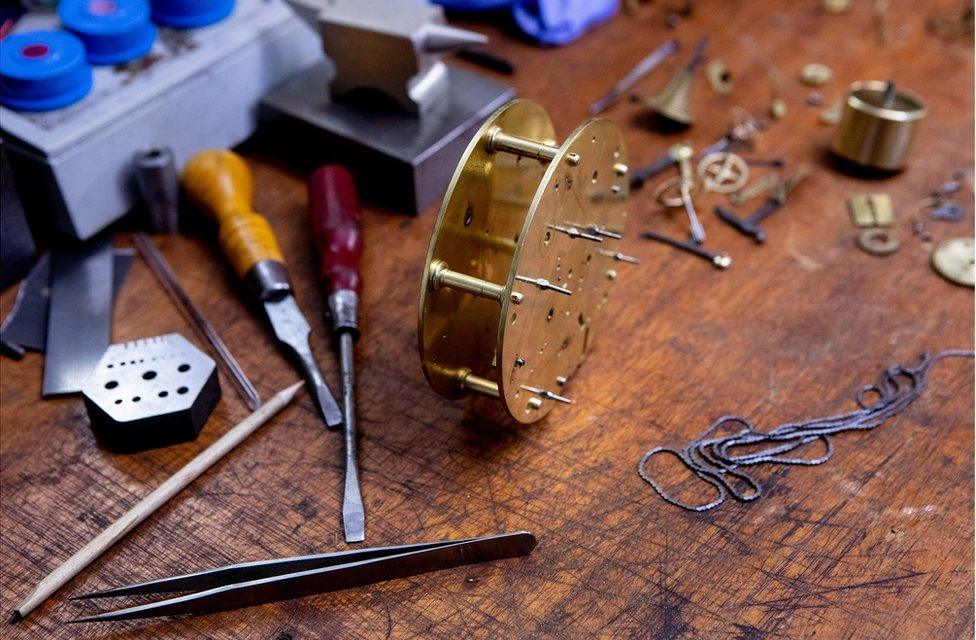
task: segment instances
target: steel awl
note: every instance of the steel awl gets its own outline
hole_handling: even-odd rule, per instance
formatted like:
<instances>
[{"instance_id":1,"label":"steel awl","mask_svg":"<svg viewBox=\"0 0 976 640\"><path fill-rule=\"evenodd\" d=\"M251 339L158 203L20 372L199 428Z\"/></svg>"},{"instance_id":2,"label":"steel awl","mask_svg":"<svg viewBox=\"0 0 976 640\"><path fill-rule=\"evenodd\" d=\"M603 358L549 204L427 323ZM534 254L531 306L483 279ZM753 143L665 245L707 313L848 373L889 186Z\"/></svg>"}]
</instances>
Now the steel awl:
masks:
<instances>
[{"instance_id":1,"label":"steel awl","mask_svg":"<svg viewBox=\"0 0 976 640\"><path fill-rule=\"evenodd\" d=\"M346 542L364 541L365 518L358 476L357 447L357 431L354 390L354 365L353 344L359 338L358 303L362 285L359 264L363 246L362 229L363 218L353 177L345 167L338 165L326 165L314 172L308 181L310 214L313 227L313 237L320 255L319 274L326 288L333 335L339 352L342 386L345 462L345 479L343 503L343 523Z\"/></svg>"},{"instance_id":2,"label":"steel awl","mask_svg":"<svg viewBox=\"0 0 976 640\"><path fill-rule=\"evenodd\" d=\"M282 254L272 229L266 218L252 210L253 187L251 174L244 160L232 151L210 150L197 154L186 165L182 178L184 187L192 199L217 221L220 247L238 275L245 283L263 307L277 340L293 358L304 378L322 416L329 427L338 427L342 422L342 416L335 399L329 390L314 358L309 344L310 326L298 306L286 271Z\"/></svg>"}]
</instances>

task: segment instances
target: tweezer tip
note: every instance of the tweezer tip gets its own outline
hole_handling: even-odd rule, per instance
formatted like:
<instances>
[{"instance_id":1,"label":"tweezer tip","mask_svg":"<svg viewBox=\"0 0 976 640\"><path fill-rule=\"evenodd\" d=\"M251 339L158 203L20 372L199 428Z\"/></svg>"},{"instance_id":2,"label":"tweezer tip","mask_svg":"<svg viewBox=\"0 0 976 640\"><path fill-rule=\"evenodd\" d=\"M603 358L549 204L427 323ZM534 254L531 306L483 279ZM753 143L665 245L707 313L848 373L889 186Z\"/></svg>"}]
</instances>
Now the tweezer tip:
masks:
<instances>
[{"instance_id":1,"label":"tweezer tip","mask_svg":"<svg viewBox=\"0 0 976 640\"><path fill-rule=\"evenodd\" d=\"M365 539L365 535L363 531L357 532L346 532L345 537L345 541L348 543L363 542Z\"/></svg>"}]
</instances>

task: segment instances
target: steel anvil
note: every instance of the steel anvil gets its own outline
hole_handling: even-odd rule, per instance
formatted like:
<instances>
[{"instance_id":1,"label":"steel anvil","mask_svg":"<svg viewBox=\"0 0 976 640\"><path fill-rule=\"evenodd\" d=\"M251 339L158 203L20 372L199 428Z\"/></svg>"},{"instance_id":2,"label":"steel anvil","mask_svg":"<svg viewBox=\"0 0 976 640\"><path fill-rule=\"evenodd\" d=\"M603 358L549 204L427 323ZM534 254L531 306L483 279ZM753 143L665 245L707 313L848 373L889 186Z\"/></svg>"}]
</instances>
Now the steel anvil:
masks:
<instances>
[{"instance_id":1,"label":"steel anvil","mask_svg":"<svg viewBox=\"0 0 976 640\"><path fill-rule=\"evenodd\" d=\"M319 31L327 59L283 81L266 94L261 105L268 118L283 127L278 138L288 142L288 155L314 153L310 161L340 161L353 169L364 197L416 213L443 195L457 162L477 127L497 108L514 97L514 89L468 71L445 64L441 55L487 42L486 36L446 25L442 7L415 0L287 0L300 17Z\"/></svg>"}]
</instances>

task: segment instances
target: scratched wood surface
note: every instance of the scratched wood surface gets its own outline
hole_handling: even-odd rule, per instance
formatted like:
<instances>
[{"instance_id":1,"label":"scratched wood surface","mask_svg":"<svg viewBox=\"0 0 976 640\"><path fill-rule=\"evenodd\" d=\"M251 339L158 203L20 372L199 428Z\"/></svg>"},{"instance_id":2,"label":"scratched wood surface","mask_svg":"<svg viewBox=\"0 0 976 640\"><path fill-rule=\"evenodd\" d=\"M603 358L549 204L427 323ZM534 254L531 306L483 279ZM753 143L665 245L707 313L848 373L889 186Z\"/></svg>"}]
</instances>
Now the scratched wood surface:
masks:
<instances>
[{"instance_id":1,"label":"scratched wood surface","mask_svg":"<svg viewBox=\"0 0 976 640\"><path fill-rule=\"evenodd\" d=\"M712 36L708 57L725 59L736 77L732 97L716 97L701 78L693 95L698 124L686 135L700 146L723 134L733 104L761 114L771 98L764 62L780 68L789 114L769 130L756 154L812 162L816 171L766 227L770 240L761 248L714 220L709 197L700 202L710 247L728 251L735 260L729 272L635 237L645 227L680 235L682 219L656 212L648 191L635 193L624 249L644 262L623 270L592 354L567 390L576 403L527 428L489 421L464 402L444 402L423 382L416 350L416 296L434 210L414 219L372 208L367 212L363 338L358 347L361 460L369 545L381 545L527 529L539 536L532 556L212 616L92 627L64 624L96 606L66 601L71 594L238 561L346 549L340 530L341 438L322 427L305 395L107 553L25 621L0 632L8 638L413 638L502 637L797 638L964 638L973 636L973 363L954 359L938 365L922 398L875 433L838 436L836 457L824 466L759 471L769 495L750 505L730 504L705 515L685 513L662 502L635 473L636 460L652 445L685 443L723 413L739 413L766 426L850 409L854 390L894 362L912 363L921 351L973 345L973 291L944 282L928 265L931 246L908 234L907 207L973 159L973 39L945 41L925 33L925 19L961 3L892 1L887 16L892 42L876 46L866 0L844 15L826 15L815 2L701 0L694 15L672 32L664 26L662 2L645 5L637 17L619 16L569 47L544 51L484 24L496 50L518 63L518 94L544 104L564 137L586 116L586 106L666 36L680 39L683 52L636 87L643 94L660 88L700 34ZM115 455L96 446L79 399L38 401L43 359L33 354L17 364L3 359L0 388L1 608L8 613L38 580L247 413L226 379L220 404L198 441L134 455ZM832 130L820 123L796 74L812 60L830 64L836 77L821 90L828 104L853 80L893 78L924 96L930 107L908 172L879 182L843 176L828 164L824 150ZM248 308L208 237L158 239L186 286L266 397L297 378ZM288 256L300 303L313 324L313 344L333 388L339 388L309 246L303 176L283 162L252 153L257 209L268 215ZM178 331L197 339L142 264L136 261L115 312L115 341ZM892 194L903 248L891 257L875 258L856 249L845 197L870 190ZM681 136L652 133L642 126L637 105L622 103L606 114L624 129L634 167L657 156ZM930 223L935 240L973 233L971 205L965 223ZM0 300L3 313L14 301L10 290Z\"/></svg>"}]
</instances>

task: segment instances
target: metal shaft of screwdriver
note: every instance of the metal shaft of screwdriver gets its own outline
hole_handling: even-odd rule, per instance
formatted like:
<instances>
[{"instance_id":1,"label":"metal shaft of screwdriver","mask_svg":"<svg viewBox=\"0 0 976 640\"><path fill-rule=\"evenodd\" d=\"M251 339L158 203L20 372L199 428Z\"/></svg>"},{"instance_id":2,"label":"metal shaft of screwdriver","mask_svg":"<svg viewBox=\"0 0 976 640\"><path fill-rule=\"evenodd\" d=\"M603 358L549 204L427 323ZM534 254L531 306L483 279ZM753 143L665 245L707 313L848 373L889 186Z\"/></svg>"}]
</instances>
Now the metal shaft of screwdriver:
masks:
<instances>
[{"instance_id":1,"label":"metal shaft of screwdriver","mask_svg":"<svg viewBox=\"0 0 976 640\"><path fill-rule=\"evenodd\" d=\"M358 474L357 433L354 388L355 383L353 350L354 340L353 333L343 330L338 336L339 344L340 366L342 382L342 390L345 460L345 480L342 511L345 537L347 542L358 542L364 540L365 526L365 517Z\"/></svg>"},{"instance_id":2,"label":"metal shaft of screwdriver","mask_svg":"<svg viewBox=\"0 0 976 640\"><path fill-rule=\"evenodd\" d=\"M245 403L252 411L261 406L261 399L258 393L231 352L213 328L196 307L180 284L175 274L153 241L145 233L135 232L132 237L134 245L157 279L178 308L189 321L201 338L208 342L230 375L235 388Z\"/></svg>"}]
</instances>

